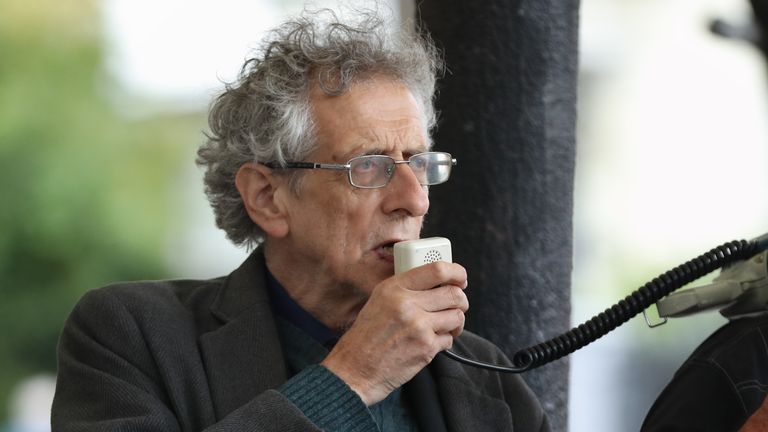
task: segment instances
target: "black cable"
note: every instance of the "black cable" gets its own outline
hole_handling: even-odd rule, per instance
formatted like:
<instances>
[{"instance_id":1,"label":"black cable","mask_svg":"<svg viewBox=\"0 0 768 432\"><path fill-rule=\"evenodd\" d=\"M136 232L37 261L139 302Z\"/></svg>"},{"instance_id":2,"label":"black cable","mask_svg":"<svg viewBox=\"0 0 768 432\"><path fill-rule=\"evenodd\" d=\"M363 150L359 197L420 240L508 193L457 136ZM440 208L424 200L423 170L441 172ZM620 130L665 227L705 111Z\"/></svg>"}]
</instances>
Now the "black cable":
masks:
<instances>
[{"instance_id":1,"label":"black cable","mask_svg":"<svg viewBox=\"0 0 768 432\"><path fill-rule=\"evenodd\" d=\"M565 333L540 344L518 351L512 358L513 366L494 365L463 357L447 349L441 353L454 360L472 366L500 372L513 373L520 373L536 368L570 354L607 334L673 291L715 270L726 266L737 261L747 259L760 252L766 245L764 240L750 242L743 240L729 242L715 248L661 275L647 283L617 303L591 319Z\"/></svg>"}]
</instances>

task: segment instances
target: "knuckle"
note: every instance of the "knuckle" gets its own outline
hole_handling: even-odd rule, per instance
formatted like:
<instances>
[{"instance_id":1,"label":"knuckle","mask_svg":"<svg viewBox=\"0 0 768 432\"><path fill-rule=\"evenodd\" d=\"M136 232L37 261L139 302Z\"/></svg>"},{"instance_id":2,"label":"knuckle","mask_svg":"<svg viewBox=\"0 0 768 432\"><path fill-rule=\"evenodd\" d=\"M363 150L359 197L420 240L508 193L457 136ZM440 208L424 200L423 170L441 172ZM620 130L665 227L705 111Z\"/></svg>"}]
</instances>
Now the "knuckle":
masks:
<instances>
[{"instance_id":1,"label":"knuckle","mask_svg":"<svg viewBox=\"0 0 768 432\"><path fill-rule=\"evenodd\" d=\"M414 327L415 337L420 341L429 341L434 334L434 330L427 320L419 320L414 323Z\"/></svg>"},{"instance_id":2,"label":"knuckle","mask_svg":"<svg viewBox=\"0 0 768 432\"><path fill-rule=\"evenodd\" d=\"M459 306L463 304L464 300L464 295L463 291L459 288L455 286L451 286L450 288L449 286L449 294L451 297L452 304L455 305Z\"/></svg>"},{"instance_id":3,"label":"knuckle","mask_svg":"<svg viewBox=\"0 0 768 432\"><path fill-rule=\"evenodd\" d=\"M440 261L436 261L432 267L433 271L433 276L439 280L442 281L449 279L450 273L450 268L451 264L446 262Z\"/></svg>"},{"instance_id":4,"label":"knuckle","mask_svg":"<svg viewBox=\"0 0 768 432\"><path fill-rule=\"evenodd\" d=\"M420 361L425 364L426 364L430 363L433 359L437 351L430 350L422 353L420 357Z\"/></svg>"},{"instance_id":5,"label":"knuckle","mask_svg":"<svg viewBox=\"0 0 768 432\"><path fill-rule=\"evenodd\" d=\"M451 347L453 338L452 336L447 336L442 338L435 340L434 350L435 354L443 350L448 349Z\"/></svg>"},{"instance_id":6,"label":"knuckle","mask_svg":"<svg viewBox=\"0 0 768 432\"><path fill-rule=\"evenodd\" d=\"M416 315L414 310L406 305L402 305L396 308L396 312L394 316L398 322L405 325L409 325L414 322L419 323L415 316Z\"/></svg>"},{"instance_id":7,"label":"knuckle","mask_svg":"<svg viewBox=\"0 0 768 432\"><path fill-rule=\"evenodd\" d=\"M430 351L435 336L435 332L429 323L424 320L419 320L413 324L409 333L412 342L418 352Z\"/></svg>"},{"instance_id":8,"label":"knuckle","mask_svg":"<svg viewBox=\"0 0 768 432\"><path fill-rule=\"evenodd\" d=\"M433 350L432 348L433 344L432 340L427 340L417 337L416 337L411 346L411 352L413 356L422 360L428 357L432 354Z\"/></svg>"},{"instance_id":9,"label":"knuckle","mask_svg":"<svg viewBox=\"0 0 768 432\"><path fill-rule=\"evenodd\" d=\"M449 298L448 299L450 305L458 308L465 312L468 308L468 300L464 291L460 288L456 286L447 287L446 294Z\"/></svg>"},{"instance_id":10,"label":"knuckle","mask_svg":"<svg viewBox=\"0 0 768 432\"><path fill-rule=\"evenodd\" d=\"M411 300L403 291L398 290L394 290L391 293L385 294L386 298L387 308L393 318L402 323L408 323L415 319L414 315L416 312Z\"/></svg>"},{"instance_id":11,"label":"knuckle","mask_svg":"<svg viewBox=\"0 0 768 432\"><path fill-rule=\"evenodd\" d=\"M458 290L460 299L460 303L459 305L462 311L462 312L466 312L469 308L469 302L468 298L466 294L463 290L459 289Z\"/></svg>"},{"instance_id":12,"label":"knuckle","mask_svg":"<svg viewBox=\"0 0 768 432\"><path fill-rule=\"evenodd\" d=\"M465 314L460 310L456 309L455 311L456 319L458 323L458 328L463 328L465 321Z\"/></svg>"}]
</instances>

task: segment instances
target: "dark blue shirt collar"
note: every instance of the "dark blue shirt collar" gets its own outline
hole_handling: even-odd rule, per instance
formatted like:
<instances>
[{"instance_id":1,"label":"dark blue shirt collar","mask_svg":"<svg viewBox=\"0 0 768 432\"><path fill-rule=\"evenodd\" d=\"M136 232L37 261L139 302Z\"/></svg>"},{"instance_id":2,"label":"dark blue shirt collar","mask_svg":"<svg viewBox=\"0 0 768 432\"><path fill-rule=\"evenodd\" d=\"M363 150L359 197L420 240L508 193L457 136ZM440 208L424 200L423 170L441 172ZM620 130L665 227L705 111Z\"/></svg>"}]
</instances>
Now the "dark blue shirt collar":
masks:
<instances>
[{"instance_id":1,"label":"dark blue shirt collar","mask_svg":"<svg viewBox=\"0 0 768 432\"><path fill-rule=\"evenodd\" d=\"M333 346L338 339L338 335L314 317L293 300L278 281L274 277L268 270L267 273L267 287L273 311L279 316L306 333L318 342L327 347Z\"/></svg>"}]
</instances>

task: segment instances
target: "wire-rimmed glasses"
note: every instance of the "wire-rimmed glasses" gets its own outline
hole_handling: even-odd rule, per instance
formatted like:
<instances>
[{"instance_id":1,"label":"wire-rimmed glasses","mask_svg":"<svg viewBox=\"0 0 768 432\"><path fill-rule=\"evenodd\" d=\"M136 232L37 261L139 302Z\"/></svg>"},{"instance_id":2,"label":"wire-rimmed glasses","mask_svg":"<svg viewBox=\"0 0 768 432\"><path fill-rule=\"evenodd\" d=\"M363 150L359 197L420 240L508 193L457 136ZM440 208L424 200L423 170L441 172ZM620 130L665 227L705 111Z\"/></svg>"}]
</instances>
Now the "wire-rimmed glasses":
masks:
<instances>
[{"instance_id":1,"label":"wire-rimmed glasses","mask_svg":"<svg viewBox=\"0 0 768 432\"><path fill-rule=\"evenodd\" d=\"M397 164L407 164L414 174L421 185L426 186L443 183L449 179L452 167L457 164L457 160L448 153L444 152L424 152L412 156L405 160L397 160L387 155L365 155L352 158L345 164L332 164L309 162L288 162L283 166L272 163L265 164L274 169L313 169L346 170L350 184L354 187L368 189L385 187L393 176Z\"/></svg>"}]
</instances>

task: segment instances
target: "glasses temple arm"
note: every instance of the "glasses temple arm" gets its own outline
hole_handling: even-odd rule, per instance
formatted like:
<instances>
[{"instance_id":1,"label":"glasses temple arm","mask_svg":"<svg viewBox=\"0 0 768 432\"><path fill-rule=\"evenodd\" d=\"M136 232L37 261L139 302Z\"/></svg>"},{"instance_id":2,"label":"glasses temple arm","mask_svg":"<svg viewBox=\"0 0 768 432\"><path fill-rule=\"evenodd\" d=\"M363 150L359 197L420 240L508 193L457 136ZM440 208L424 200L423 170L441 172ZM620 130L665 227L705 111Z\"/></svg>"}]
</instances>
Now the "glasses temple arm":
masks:
<instances>
[{"instance_id":1,"label":"glasses temple arm","mask_svg":"<svg viewBox=\"0 0 768 432\"><path fill-rule=\"evenodd\" d=\"M281 166L275 163L268 163L264 165L274 169L318 169L341 170L348 170L351 166L348 164L328 164L308 162L286 162L284 166Z\"/></svg>"}]
</instances>

